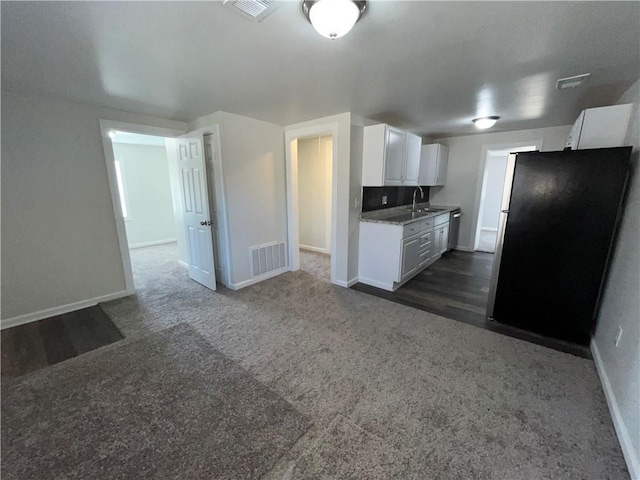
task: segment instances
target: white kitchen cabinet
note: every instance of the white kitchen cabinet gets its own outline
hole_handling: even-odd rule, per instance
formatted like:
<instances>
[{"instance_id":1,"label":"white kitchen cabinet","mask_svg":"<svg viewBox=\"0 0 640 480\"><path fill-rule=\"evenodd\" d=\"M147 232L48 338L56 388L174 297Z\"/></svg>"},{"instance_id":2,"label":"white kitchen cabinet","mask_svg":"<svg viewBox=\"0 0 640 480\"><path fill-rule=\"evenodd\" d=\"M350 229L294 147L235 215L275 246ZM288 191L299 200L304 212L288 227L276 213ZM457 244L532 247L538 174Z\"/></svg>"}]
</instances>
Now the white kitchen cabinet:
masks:
<instances>
[{"instance_id":1,"label":"white kitchen cabinet","mask_svg":"<svg viewBox=\"0 0 640 480\"><path fill-rule=\"evenodd\" d=\"M402 246L402 250L400 278L400 283L410 278L417 271L418 267L420 240L420 235L414 235L414 236L403 239Z\"/></svg>"},{"instance_id":2,"label":"white kitchen cabinet","mask_svg":"<svg viewBox=\"0 0 640 480\"><path fill-rule=\"evenodd\" d=\"M361 221L360 226L359 265L359 282L387 290L393 291L435 261L433 254L433 218L428 218L404 226L395 224L368 222Z\"/></svg>"},{"instance_id":3,"label":"white kitchen cabinet","mask_svg":"<svg viewBox=\"0 0 640 480\"><path fill-rule=\"evenodd\" d=\"M404 180L405 149L406 133L388 126L386 128L384 155L383 161L384 163L384 174L383 185L402 185Z\"/></svg>"},{"instance_id":4,"label":"white kitchen cabinet","mask_svg":"<svg viewBox=\"0 0 640 480\"><path fill-rule=\"evenodd\" d=\"M433 256L435 260L448 250L449 224L450 213L438 215L438 216L434 218L433 241Z\"/></svg>"},{"instance_id":5,"label":"white kitchen cabinet","mask_svg":"<svg viewBox=\"0 0 640 480\"><path fill-rule=\"evenodd\" d=\"M362 178L363 186L414 186L418 185L420 165L420 151L421 137L385 124L378 124L365 127L363 142L363 171Z\"/></svg>"},{"instance_id":6,"label":"white kitchen cabinet","mask_svg":"<svg viewBox=\"0 0 640 480\"><path fill-rule=\"evenodd\" d=\"M583 110L574 124L570 133L566 146L574 150L579 149L602 148L625 146L624 145L632 108L632 104L618 105L594 108Z\"/></svg>"},{"instance_id":7,"label":"white kitchen cabinet","mask_svg":"<svg viewBox=\"0 0 640 480\"><path fill-rule=\"evenodd\" d=\"M406 133L405 154L405 171L403 185L414 186L419 185L419 174L421 159L422 138L420 136L410 133Z\"/></svg>"},{"instance_id":8,"label":"white kitchen cabinet","mask_svg":"<svg viewBox=\"0 0 640 480\"><path fill-rule=\"evenodd\" d=\"M437 232L434 234L439 237L438 242L438 253L441 255L447 252L448 250L449 227L449 223L439 226Z\"/></svg>"},{"instance_id":9,"label":"white kitchen cabinet","mask_svg":"<svg viewBox=\"0 0 640 480\"><path fill-rule=\"evenodd\" d=\"M445 186L448 162L448 148L440 144L430 144L428 145L423 145L421 151L420 167L419 172L419 185L430 186Z\"/></svg>"}]
</instances>

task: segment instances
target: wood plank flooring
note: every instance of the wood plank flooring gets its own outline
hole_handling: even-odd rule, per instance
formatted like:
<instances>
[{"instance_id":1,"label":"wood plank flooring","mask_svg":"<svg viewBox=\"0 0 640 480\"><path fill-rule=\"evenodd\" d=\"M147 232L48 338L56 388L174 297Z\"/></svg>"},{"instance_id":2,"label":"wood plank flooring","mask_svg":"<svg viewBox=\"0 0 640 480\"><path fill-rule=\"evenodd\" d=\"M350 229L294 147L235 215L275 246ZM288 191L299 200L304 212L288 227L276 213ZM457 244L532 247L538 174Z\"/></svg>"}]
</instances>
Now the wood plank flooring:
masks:
<instances>
[{"instance_id":1,"label":"wood plank flooring","mask_svg":"<svg viewBox=\"0 0 640 480\"><path fill-rule=\"evenodd\" d=\"M447 253L439 260L394 292L390 292L374 287L358 283L353 287L358 290L390 300L457 320L478 325L484 325L491 273L494 255L481 252L463 252L454 250Z\"/></svg>"},{"instance_id":2,"label":"wood plank flooring","mask_svg":"<svg viewBox=\"0 0 640 480\"><path fill-rule=\"evenodd\" d=\"M394 292L391 292L357 282L353 289L395 302L506 335L586 358L592 358L589 348L550 338L485 319L494 254L482 252L466 252L454 250L448 252L432 265Z\"/></svg>"},{"instance_id":3,"label":"wood plank flooring","mask_svg":"<svg viewBox=\"0 0 640 480\"><path fill-rule=\"evenodd\" d=\"M115 342L124 338L99 305L84 309L3 330L1 334L1 346L2 356L1 373L3 379L14 378L25 374L68 359L95 349Z\"/></svg>"}]
</instances>

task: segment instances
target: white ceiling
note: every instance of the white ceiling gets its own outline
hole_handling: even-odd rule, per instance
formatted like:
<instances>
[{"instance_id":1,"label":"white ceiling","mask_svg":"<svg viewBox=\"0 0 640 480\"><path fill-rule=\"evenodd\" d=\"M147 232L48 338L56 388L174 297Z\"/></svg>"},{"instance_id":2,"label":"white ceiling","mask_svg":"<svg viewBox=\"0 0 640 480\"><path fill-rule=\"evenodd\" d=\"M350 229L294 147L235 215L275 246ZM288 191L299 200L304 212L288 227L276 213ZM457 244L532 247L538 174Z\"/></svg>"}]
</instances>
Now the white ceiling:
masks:
<instances>
[{"instance_id":1,"label":"white ceiling","mask_svg":"<svg viewBox=\"0 0 640 480\"><path fill-rule=\"evenodd\" d=\"M186 121L221 110L285 125L342 112L349 111L433 137L478 132L469 120L477 116L499 114L502 118L492 131L509 130L571 124L582 108L612 104L640 75L640 2L426 2L374 1L349 35L333 41L320 37L302 15L299 1L284 2L259 24L243 18L217 2L1 2L2 89L47 95ZM574 90L555 91L556 78L591 72L589 83Z\"/></svg>"}]
</instances>

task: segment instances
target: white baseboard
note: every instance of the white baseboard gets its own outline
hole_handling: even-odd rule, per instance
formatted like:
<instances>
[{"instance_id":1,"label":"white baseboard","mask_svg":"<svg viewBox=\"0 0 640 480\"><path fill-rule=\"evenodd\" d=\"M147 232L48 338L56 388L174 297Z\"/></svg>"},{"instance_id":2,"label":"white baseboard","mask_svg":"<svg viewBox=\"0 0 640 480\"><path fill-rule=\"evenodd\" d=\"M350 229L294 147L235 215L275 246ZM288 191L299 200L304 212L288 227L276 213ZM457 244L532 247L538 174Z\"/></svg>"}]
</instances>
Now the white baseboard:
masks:
<instances>
[{"instance_id":1,"label":"white baseboard","mask_svg":"<svg viewBox=\"0 0 640 480\"><path fill-rule=\"evenodd\" d=\"M632 480L640 480L640 452L634 451L630 436L621 414L604 365L598 348L594 338L591 342L591 349L598 374L600 378L617 436Z\"/></svg>"},{"instance_id":2,"label":"white baseboard","mask_svg":"<svg viewBox=\"0 0 640 480\"><path fill-rule=\"evenodd\" d=\"M177 242L177 238L168 238L170 239L165 239L161 240L146 242L135 244L129 245L128 248L131 249L141 248L145 247L158 245Z\"/></svg>"},{"instance_id":3,"label":"white baseboard","mask_svg":"<svg viewBox=\"0 0 640 480\"><path fill-rule=\"evenodd\" d=\"M33 322L54 316L63 314L89 307L104 302L128 296L131 295L126 291L121 291L115 293L97 297L56 307L54 307L6 319L0 320L0 328L5 329L24 324Z\"/></svg>"},{"instance_id":4,"label":"white baseboard","mask_svg":"<svg viewBox=\"0 0 640 480\"><path fill-rule=\"evenodd\" d=\"M269 272L258 277L253 278L237 283L229 283L226 287L232 290L238 290L260 282L267 279L272 278L286 272L290 271L290 268L287 266L276 270Z\"/></svg>"},{"instance_id":5,"label":"white baseboard","mask_svg":"<svg viewBox=\"0 0 640 480\"><path fill-rule=\"evenodd\" d=\"M372 286L389 291L394 291L394 282L390 283L382 282L376 280L360 277L359 281L364 284Z\"/></svg>"},{"instance_id":6,"label":"white baseboard","mask_svg":"<svg viewBox=\"0 0 640 480\"><path fill-rule=\"evenodd\" d=\"M299 244L299 248L301 249L319 253L327 254L331 254L329 250L317 247L309 246L301 244Z\"/></svg>"},{"instance_id":7,"label":"white baseboard","mask_svg":"<svg viewBox=\"0 0 640 480\"><path fill-rule=\"evenodd\" d=\"M181 260L179 260L178 263L180 265L184 268L188 270L189 267L187 263Z\"/></svg>"},{"instance_id":8,"label":"white baseboard","mask_svg":"<svg viewBox=\"0 0 640 480\"><path fill-rule=\"evenodd\" d=\"M474 252L475 250L474 248L465 246L456 246L452 249L455 250L457 250L467 252Z\"/></svg>"},{"instance_id":9,"label":"white baseboard","mask_svg":"<svg viewBox=\"0 0 640 480\"><path fill-rule=\"evenodd\" d=\"M355 277L347 281L337 280L332 280L332 284L334 284L345 288L349 288L359 282L359 277Z\"/></svg>"}]
</instances>

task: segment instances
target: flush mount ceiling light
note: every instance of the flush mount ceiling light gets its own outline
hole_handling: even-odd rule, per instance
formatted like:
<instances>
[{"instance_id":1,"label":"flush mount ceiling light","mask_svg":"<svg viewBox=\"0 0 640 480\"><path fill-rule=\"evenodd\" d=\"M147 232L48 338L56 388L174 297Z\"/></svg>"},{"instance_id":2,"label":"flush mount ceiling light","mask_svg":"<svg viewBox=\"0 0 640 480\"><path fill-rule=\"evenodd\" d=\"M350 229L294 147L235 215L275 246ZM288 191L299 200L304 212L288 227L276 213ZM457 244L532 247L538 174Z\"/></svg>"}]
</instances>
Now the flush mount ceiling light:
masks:
<instances>
[{"instance_id":1,"label":"flush mount ceiling light","mask_svg":"<svg viewBox=\"0 0 640 480\"><path fill-rule=\"evenodd\" d=\"M367 7L367 1L343 0L306 0L302 2L302 9L303 13L319 34L327 38L334 39L342 37L349 32L360 18Z\"/></svg>"},{"instance_id":2,"label":"flush mount ceiling light","mask_svg":"<svg viewBox=\"0 0 640 480\"><path fill-rule=\"evenodd\" d=\"M476 118L472 120L476 127L480 129L487 129L493 126L500 117L498 116L487 116L489 117L484 117Z\"/></svg>"}]
</instances>

